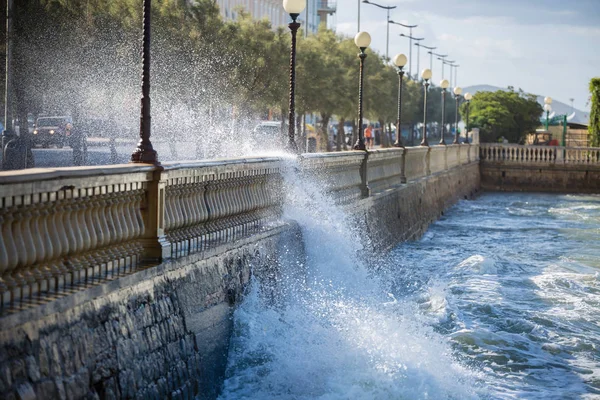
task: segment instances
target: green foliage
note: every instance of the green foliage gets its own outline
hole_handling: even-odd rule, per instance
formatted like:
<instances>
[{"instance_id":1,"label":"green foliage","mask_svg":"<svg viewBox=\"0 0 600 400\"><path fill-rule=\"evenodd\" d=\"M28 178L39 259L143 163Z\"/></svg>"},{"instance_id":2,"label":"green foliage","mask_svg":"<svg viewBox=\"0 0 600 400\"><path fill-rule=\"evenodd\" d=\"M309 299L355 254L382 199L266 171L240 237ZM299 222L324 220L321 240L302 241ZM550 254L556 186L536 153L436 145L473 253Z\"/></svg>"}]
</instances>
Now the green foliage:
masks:
<instances>
[{"instance_id":1,"label":"green foliage","mask_svg":"<svg viewBox=\"0 0 600 400\"><path fill-rule=\"evenodd\" d=\"M539 120L543 110L535 95L524 93L521 89L517 92L511 88L507 91L500 90L495 92L479 92L474 95L470 105L470 127L476 127L480 129L481 142L496 142L501 136L513 143L522 142L526 134L534 132L539 125ZM460 107L461 116L466 112L466 106L463 102Z\"/></svg>"},{"instance_id":2,"label":"green foliage","mask_svg":"<svg viewBox=\"0 0 600 400\"><path fill-rule=\"evenodd\" d=\"M590 121L589 128L590 142L590 146L595 147L600 147L600 78L596 77L591 79L590 83L589 88L591 95L591 104Z\"/></svg>"},{"instance_id":3,"label":"green foliage","mask_svg":"<svg viewBox=\"0 0 600 400\"><path fill-rule=\"evenodd\" d=\"M93 117L115 117L134 127L138 122L142 8L140 0L20 0L15 3L15 64L16 100L21 111L35 113L69 110L76 119L101 111L106 114ZM264 115L268 109L280 111L285 115L288 104L288 93L290 32L287 28L273 29L268 19L256 21L241 9L235 21L223 22L214 1L154 0L152 8L152 91L153 109L162 114L175 104L182 104L200 114L209 110L219 109L244 111L249 117ZM306 37L298 33L296 103L298 113L310 112L319 114L324 123L322 135L327 136L326 122L332 118L355 120L357 116L359 52L352 39L338 35L322 26L317 34ZM369 50L365 64L364 91L365 118L383 123L396 123L398 73L380 55ZM422 85L404 78L402 123L407 124L420 122L422 118ZM154 117L152 124L169 129L169 123ZM436 96L431 96L430 110L436 110Z\"/></svg>"}]
</instances>

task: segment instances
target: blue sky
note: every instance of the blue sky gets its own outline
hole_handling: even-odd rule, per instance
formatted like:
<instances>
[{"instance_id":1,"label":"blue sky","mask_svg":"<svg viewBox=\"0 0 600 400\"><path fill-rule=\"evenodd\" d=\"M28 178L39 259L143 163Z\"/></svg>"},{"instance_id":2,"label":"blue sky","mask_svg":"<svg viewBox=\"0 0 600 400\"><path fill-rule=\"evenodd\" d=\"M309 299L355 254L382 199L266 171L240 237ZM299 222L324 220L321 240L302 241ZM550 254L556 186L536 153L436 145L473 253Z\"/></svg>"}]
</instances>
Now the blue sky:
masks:
<instances>
[{"instance_id":1,"label":"blue sky","mask_svg":"<svg viewBox=\"0 0 600 400\"><path fill-rule=\"evenodd\" d=\"M572 97L576 109L589 109L586 103L589 96L588 85L591 78L600 75L600 0L496 0L372 0L383 5L394 5L399 6L390 12L390 19L400 22L420 25L413 30L413 36L424 37L423 45L438 47L435 51L447 54L460 65L457 72L458 85L462 87L479 84L488 84L501 87L513 86L538 95L550 96L567 104ZM386 11L368 4L361 4L361 29L369 32L373 38L371 47L385 55L386 47ZM336 32L354 36L357 30L358 0L337 0ZM400 33L408 34L408 29L395 25L390 25L390 57L399 52L409 55L407 39L400 37ZM432 79L437 85L441 79L441 62L434 59ZM429 66L429 55L421 51L420 70ZM413 74L416 70L417 51L413 45ZM448 78L448 66L444 77Z\"/></svg>"}]
</instances>

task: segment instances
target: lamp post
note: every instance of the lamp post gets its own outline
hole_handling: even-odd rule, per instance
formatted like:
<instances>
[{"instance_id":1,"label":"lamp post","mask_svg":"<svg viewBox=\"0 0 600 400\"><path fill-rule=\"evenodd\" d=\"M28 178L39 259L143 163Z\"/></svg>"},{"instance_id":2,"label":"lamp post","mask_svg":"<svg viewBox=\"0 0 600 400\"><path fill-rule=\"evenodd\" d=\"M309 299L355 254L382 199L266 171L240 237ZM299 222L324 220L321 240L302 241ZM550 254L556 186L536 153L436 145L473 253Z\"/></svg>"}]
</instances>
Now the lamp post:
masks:
<instances>
[{"instance_id":1,"label":"lamp post","mask_svg":"<svg viewBox=\"0 0 600 400\"><path fill-rule=\"evenodd\" d=\"M363 88L364 66L364 61L367 56L365 52L366 48L370 45L371 38L368 32L358 32L354 39L356 45L360 50L358 56L360 60L359 79L359 91L358 114L358 133L359 133L357 141L353 148L356 150L366 150L363 131Z\"/></svg>"},{"instance_id":2,"label":"lamp post","mask_svg":"<svg viewBox=\"0 0 600 400\"><path fill-rule=\"evenodd\" d=\"M411 70L412 66L412 44L413 40L416 41L420 41L425 39L423 38L417 38L412 36L412 35L413 34L409 35L400 34L401 37L405 37L409 39L409 62L410 60L409 67L409 76L412 80Z\"/></svg>"},{"instance_id":3,"label":"lamp post","mask_svg":"<svg viewBox=\"0 0 600 400\"><path fill-rule=\"evenodd\" d=\"M390 25L389 24L393 24L401 26L407 28L409 28L409 35L412 36L412 29L418 27L418 25L410 25L397 22L392 20L388 20L388 27ZM412 70L412 40L410 41L409 50L409 63L410 61L409 68L409 77L410 77Z\"/></svg>"},{"instance_id":4,"label":"lamp post","mask_svg":"<svg viewBox=\"0 0 600 400\"><path fill-rule=\"evenodd\" d=\"M283 0L283 6L285 11L290 15L292 22L288 25L291 32L290 72L290 76L289 85L290 83L289 98L288 127L288 142L287 147L290 152L297 153L298 149L295 139L295 77L296 55L296 38L300 23L296 21L299 15L306 6L306 0Z\"/></svg>"},{"instance_id":5,"label":"lamp post","mask_svg":"<svg viewBox=\"0 0 600 400\"><path fill-rule=\"evenodd\" d=\"M140 128L140 141L131 156L131 163L158 163L157 153L154 149L150 140L151 132L151 119L150 108L151 104L150 95L150 63L151 25L151 0L143 0L143 37L142 60L142 92L141 105Z\"/></svg>"},{"instance_id":6,"label":"lamp post","mask_svg":"<svg viewBox=\"0 0 600 400\"><path fill-rule=\"evenodd\" d=\"M422 146L428 146L427 133L427 94L429 85L429 80L431 79L432 73L430 69L426 69L422 71L421 76L423 80L424 92L424 113L423 132L423 136L422 140L420 144Z\"/></svg>"},{"instance_id":7,"label":"lamp post","mask_svg":"<svg viewBox=\"0 0 600 400\"><path fill-rule=\"evenodd\" d=\"M445 79L444 79L440 82L440 86L442 89L441 121L442 129L441 134L440 145L446 145L444 136L445 132L445 101L447 89L449 86L449 81Z\"/></svg>"},{"instance_id":8,"label":"lamp post","mask_svg":"<svg viewBox=\"0 0 600 400\"><path fill-rule=\"evenodd\" d=\"M442 79L444 79L444 66L446 65L450 65L455 61L451 61L444 59L446 58L438 57L439 58L437 59L442 61ZM450 79L451 81L451 76Z\"/></svg>"},{"instance_id":9,"label":"lamp post","mask_svg":"<svg viewBox=\"0 0 600 400\"><path fill-rule=\"evenodd\" d=\"M455 138L453 142L453 144L459 144L458 120L458 110L460 98L461 98L462 90L460 87L455 87L453 91L454 92L455 102Z\"/></svg>"},{"instance_id":10,"label":"lamp post","mask_svg":"<svg viewBox=\"0 0 600 400\"><path fill-rule=\"evenodd\" d=\"M387 26L386 47L386 62L389 58L389 32L390 14L390 10L397 8L397 6L385 6L372 2L368 0L362 0L362 3L374 5L374 6L387 10L387 21L386 28Z\"/></svg>"},{"instance_id":11,"label":"lamp post","mask_svg":"<svg viewBox=\"0 0 600 400\"><path fill-rule=\"evenodd\" d=\"M469 141L468 139L469 129L469 122L470 102L473 96L468 92L464 94L464 99L466 103L466 115L465 136L465 141L468 145Z\"/></svg>"},{"instance_id":12,"label":"lamp post","mask_svg":"<svg viewBox=\"0 0 600 400\"><path fill-rule=\"evenodd\" d=\"M403 68L407 62L407 57L403 54L397 54L394 58L394 63L396 66L399 80L398 97L397 123L396 126L396 141L394 144L395 147L404 147L402 142L401 135L401 114L402 98L403 76L404 73Z\"/></svg>"},{"instance_id":13,"label":"lamp post","mask_svg":"<svg viewBox=\"0 0 600 400\"><path fill-rule=\"evenodd\" d=\"M552 98L548 96L549 97L545 97L544 100L545 106L544 104L544 109L546 112L546 119L545 128L547 132L549 128L549 114L552 110L551 103L552 105Z\"/></svg>"},{"instance_id":14,"label":"lamp post","mask_svg":"<svg viewBox=\"0 0 600 400\"><path fill-rule=\"evenodd\" d=\"M422 47L428 50L428 53L431 53L437 47L431 47L423 45L417 42L416 44L415 42L415 46ZM432 57L430 57L430 68L428 69L432 70Z\"/></svg>"},{"instance_id":15,"label":"lamp post","mask_svg":"<svg viewBox=\"0 0 600 400\"><path fill-rule=\"evenodd\" d=\"M427 52L430 54L430 66L432 66L433 55L434 56L443 61L448 55L444 55L436 53L432 51ZM442 73L442 75L442 81L444 78ZM443 69L443 65L442 63L442 67ZM431 67L430 69L432 69Z\"/></svg>"},{"instance_id":16,"label":"lamp post","mask_svg":"<svg viewBox=\"0 0 600 400\"><path fill-rule=\"evenodd\" d=\"M458 86L457 76L457 72L458 68L460 65L456 64L453 65L454 69L454 85Z\"/></svg>"}]
</instances>

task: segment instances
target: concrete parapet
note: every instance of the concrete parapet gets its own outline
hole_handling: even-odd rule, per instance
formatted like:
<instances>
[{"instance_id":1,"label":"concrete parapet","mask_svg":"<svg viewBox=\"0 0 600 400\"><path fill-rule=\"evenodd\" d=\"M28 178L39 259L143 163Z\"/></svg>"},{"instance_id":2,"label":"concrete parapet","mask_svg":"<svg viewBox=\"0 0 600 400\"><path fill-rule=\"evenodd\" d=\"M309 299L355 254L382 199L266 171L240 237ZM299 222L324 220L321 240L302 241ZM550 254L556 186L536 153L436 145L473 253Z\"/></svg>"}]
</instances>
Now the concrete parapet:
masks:
<instances>
[{"instance_id":1,"label":"concrete parapet","mask_svg":"<svg viewBox=\"0 0 600 400\"><path fill-rule=\"evenodd\" d=\"M373 150L369 152L368 163L368 178L369 186L374 193L394 187L402 183L404 150L406 149L400 148L391 148L387 149Z\"/></svg>"},{"instance_id":2,"label":"concrete parapet","mask_svg":"<svg viewBox=\"0 0 600 400\"><path fill-rule=\"evenodd\" d=\"M437 145L430 148L429 161L429 170L430 174L438 173L447 169L447 163L446 159L447 153L447 146L441 145Z\"/></svg>"},{"instance_id":3,"label":"concrete parapet","mask_svg":"<svg viewBox=\"0 0 600 400\"><path fill-rule=\"evenodd\" d=\"M405 148L405 175L408 181L420 178L426 176L428 173L428 161L429 147L423 146L417 147L409 147Z\"/></svg>"}]
</instances>

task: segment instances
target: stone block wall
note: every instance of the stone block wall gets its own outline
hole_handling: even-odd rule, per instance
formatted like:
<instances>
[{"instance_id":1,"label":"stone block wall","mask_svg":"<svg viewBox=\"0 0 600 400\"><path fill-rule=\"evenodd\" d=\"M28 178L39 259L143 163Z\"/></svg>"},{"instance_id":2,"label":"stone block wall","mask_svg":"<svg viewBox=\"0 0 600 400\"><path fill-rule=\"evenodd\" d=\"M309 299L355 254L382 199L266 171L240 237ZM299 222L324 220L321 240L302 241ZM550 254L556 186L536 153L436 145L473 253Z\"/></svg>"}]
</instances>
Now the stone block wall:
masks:
<instances>
[{"instance_id":1,"label":"stone block wall","mask_svg":"<svg viewBox=\"0 0 600 400\"><path fill-rule=\"evenodd\" d=\"M481 180L483 189L491 191L508 191L574 193L600 193L600 166L555 165L542 167L534 165L527 166L523 165L519 166L498 164L494 165L488 164L481 164Z\"/></svg>"},{"instance_id":2,"label":"stone block wall","mask_svg":"<svg viewBox=\"0 0 600 400\"><path fill-rule=\"evenodd\" d=\"M232 327L231 313L235 304L241 297L249 281L252 269L258 273L276 274L277 254L284 248L287 257L294 242L283 238L296 234L297 227L286 225L207 253L165 263L77 293L48 304L3 318L0 334L0 399L114 399L118 398L155 399L215 398L225 369L229 338ZM301 257L303 253L295 248L296 256Z\"/></svg>"},{"instance_id":3,"label":"stone block wall","mask_svg":"<svg viewBox=\"0 0 600 400\"><path fill-rule=\"evenodd\" d=\"M362 201L357 207L364 212L366 227L375 251L383 251L396 245L402 241L417 240L425 233L429 225L440 217L446 209L461 199L474 197L479 191L480 187L479 167L477 163L471 163L416 180L396 190L378 193L369 198Z\"/></svg>"}]
</instances>

